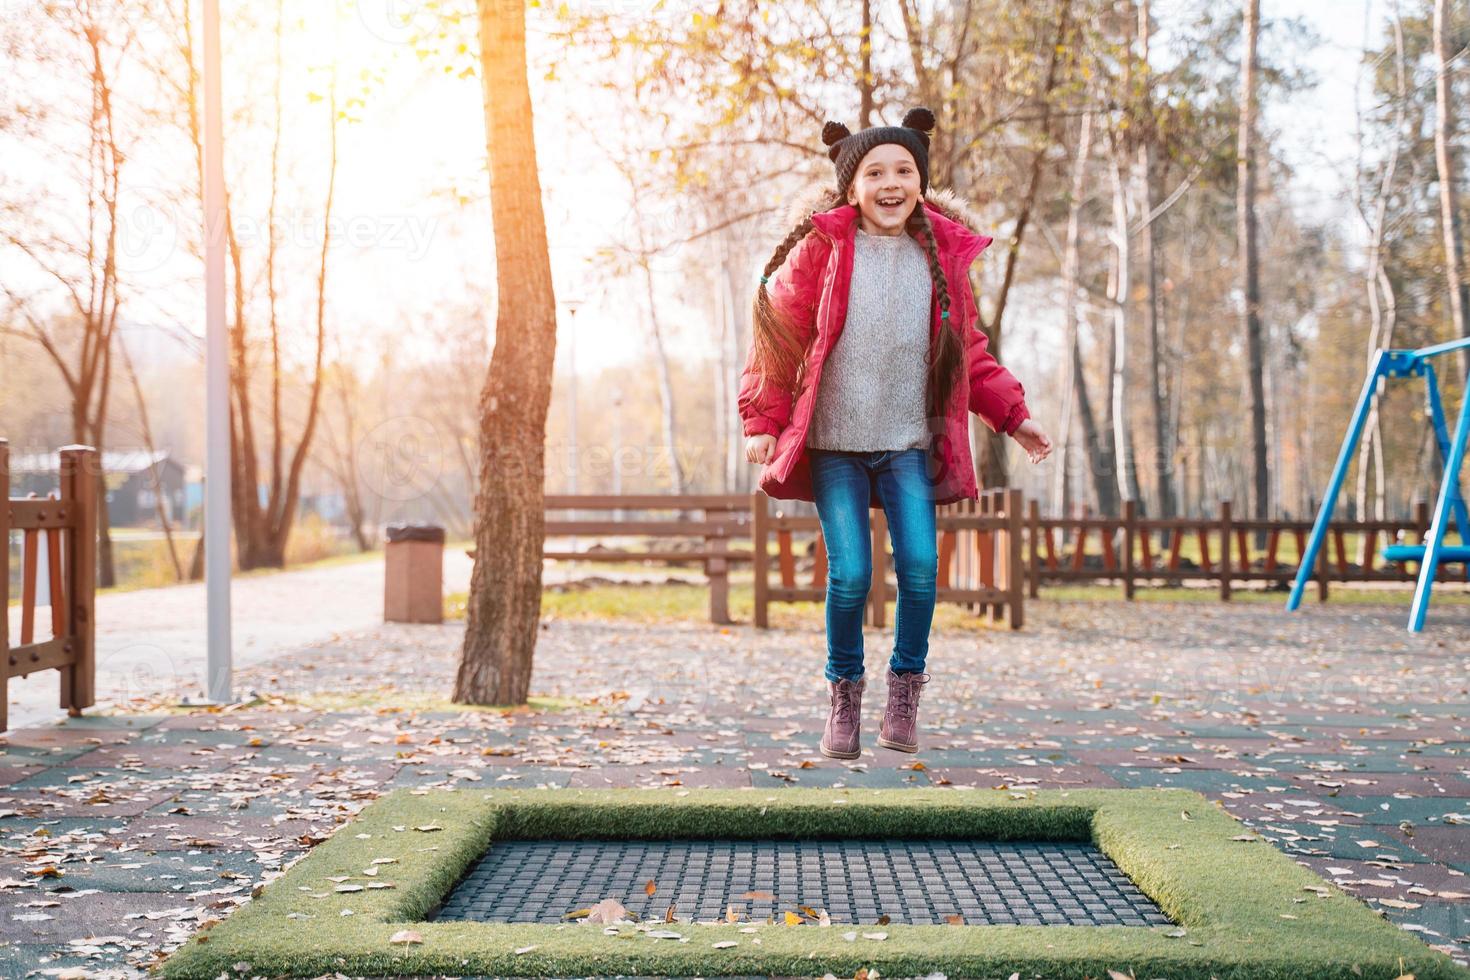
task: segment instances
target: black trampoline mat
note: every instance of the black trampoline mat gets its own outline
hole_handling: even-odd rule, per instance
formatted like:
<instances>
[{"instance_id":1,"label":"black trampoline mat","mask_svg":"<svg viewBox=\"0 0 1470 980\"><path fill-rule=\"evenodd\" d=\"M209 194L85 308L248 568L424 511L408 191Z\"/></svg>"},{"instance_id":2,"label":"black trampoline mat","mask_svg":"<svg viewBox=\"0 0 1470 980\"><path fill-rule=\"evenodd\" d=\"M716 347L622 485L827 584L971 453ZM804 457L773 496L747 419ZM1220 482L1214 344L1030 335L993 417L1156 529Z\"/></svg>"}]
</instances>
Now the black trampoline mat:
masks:
<instances>
[{"instance_id":1,"label":"black trampoline mat","mask_svg":"<svg viewBox=\"0 0 1470 980\"><path fill-rule=\"evenodd\" d=\"M606 898L614 898L641 919L662 921L671 903L679 919L723 920L732 905L742 921L763 922L800 906L825 910L834 924L875 924L882 915L897 924L947 924L960 915L964 924L1152 926L1172 923L1095 845L1077 842L1010 842L916 839L777 841L712 839L673 841L508 841L494 844L452 892L431 919L553 924Z\"/></svg>"}]
</instances>

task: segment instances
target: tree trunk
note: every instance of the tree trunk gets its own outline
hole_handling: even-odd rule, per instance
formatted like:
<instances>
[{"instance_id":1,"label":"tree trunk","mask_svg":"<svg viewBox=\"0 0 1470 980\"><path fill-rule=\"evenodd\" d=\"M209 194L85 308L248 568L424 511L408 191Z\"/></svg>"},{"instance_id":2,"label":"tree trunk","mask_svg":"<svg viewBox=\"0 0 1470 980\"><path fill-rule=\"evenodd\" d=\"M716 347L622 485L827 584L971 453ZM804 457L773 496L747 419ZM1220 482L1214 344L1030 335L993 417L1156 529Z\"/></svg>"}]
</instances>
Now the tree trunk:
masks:
<instances>
[{"instance_id":1,"label":"tree trunk","mask_svg":"<svg viewBox=\"0 0 1470 980\"><path fill-rule=\"evenodd\" d=\"M1256 191L1255 135L1256 117L1256 79L1260 0L1244 0L1244 34L1245 52L1241 65L1237 176L1237 210L1243 322L1247 342L1253 496L1253 516L1260 521L1268 517L1269 493L1268 450L1266 439L1266 411L1264 385L1264 347L1261 317L1255 205Z\"/></svg>"},{"instance_id":2,"label":"tree trunk","mask_svg":"<svg viewBox=\"0 0 1470 980\"><path fill-rule=\"evenodd\" d=\"M1433 19L1433 41L1437 66L1436 77L1436 116L1435 143L1444 245L1447 290L1449 297L1451 319L1459 337L1470 337L1470 283L1466 277L1463 243L1457 199L1456 174L1451 153L1454 125L1448 45L1446 39L1446 20L1449 15L1448 0L1435 0ZM1463 379L1470 390L1470 348L1460 350Z\"/></svg>"},{"instance_id":3,"label":"tree trunk","mask_svg":"<svg viewBox=\"0 0 1470 980\"><path fill-rule=\"evenodd\" d=\"M1113 193L1113 228L1110 236L1115 249L1109 296L1112 309L1113 333L1111 345L1110 418L1117 468L1118 491L1121 499L1138 501L1139 497L1128 416L1128 308L1131 292L1131 244L1128 225L1127 193L1118 158L1121 147L1115 147L1111 162Z\"/></svg>"},{"instance_id":4,"label":"tree trunk","mask_svg":"<svg viewBox=\"0 0 1470 980\"><path fill-rule=\"evenodd\" d=\"M679 457L676 430L676 413L671 375L660 322L658 316L651 268L645 252L640 262L644 280L646 299L649 306L650 339L652 344L660 401L661 429L665 450L669 458L671 487L671 493L681 496L685 491L685 478Z\"/></svg>"},{"instance_id":5,"label":"tree trunk","mask_svg":"<svg viewBox=\"0 0 1470 980\"><path fill-rule=\"evenodd\" d=\"M862 0L862 28L859 40L861 73L859 80L859 130L872 126L871 120L874 109L874 83L872 71L872 0Z\"/></svg>"},{"instance_id":6,"label":"tree trunk","mask_svg":"<svg viewBox=\"0 0 1470 980\"><path fill-rule=\"evenodd\" d=\"M1066 514L1069 501L1068 471L1072 446L1074 394L1085 387L1085 379L1079 370L1077 296L1079 285L1079 246L1081 213L1085 190L1085 175L1091 152L1092 130L1092 113L1083 113L1073 165L1066 233L1062 262L1064 306L1064 360L1060 383L1063 399L1058 437L1059 450L1051 493L1051 513Z\"/></svg>"},{"instance_id":7,"label":"tree trunk","mask_svg":"<svg viewBox=\"0 0 1470 980\"><path fill-rule=\"evenodd\" d=\"M544 448L555 351L555 304L532 123L533 116L526 70L525 9L522 0L477 0L498 293L496 340L480 402L480 461L476 507L476 553L467 608L468 622L453 698L456 703L519 704L527 701L539 624L544 538Z\"/></svg>"},{"instance_id":8,"label":"tree trunk","mask_svg":"<svg viewBox=\"0 0 1470 980\"><path fill-rule=\"evenodd\" d=\"M1401 149L1407 97L1402 23L1395 4L1393 25L1394 35L1397 97L1389 156L1384 164L1374 208L1374 214L1368 228L1369 238L1364 283L1370 314L1370 332L1366 360L1370 366L1377 351L1391 346L1396 320L1396 299L1391 282L1384 269L1383 252L1388 204L1392 190ZM1385 501L1386 492L1382 424L1378 405L1385 385L1380 380L1367 423L1369 437L1361 441L1358 460L1356 493L1357 513L1366 516L1370 513L1368 502L1368 468L1371 458L1375 472L1374 519L1386 520Z\"/></svg>"},{"instance_id":9,"label":"tree trunk","mask_svg":"<svg viewBox=\"0 0 1470 980\"><path fill-rule=\"evenodd\" d=\"M155 498L155 511L165 538L168 555L173 568L176 582L183 582L185 575L174 537L172 523L166 505L166 495L157 463L153 461L156 451L147 404L126 342L119 340L120 348L125 369L129 379L139 414L141 432L150 461L149 473Z\"/></svg>"},{"instance_id":10,"label":"tree trunk","mask_svg":"<svg viewBox=\"0 0 1470 980\"><path fill-rule=\"evenodd\" d=\"M1059 0L1057 27L1051 44L1046 76L1040 95L1039 129L1043 135L1042 146L1033 153L1027 187L1008 244L1005 267L993 314L987 322L982 312L977 325L989 338L988 350L1002 364L1002 325L1011 287L1015 282L1020 252L1044 176L1044 161L1051 138L1052 103L1059 81L1061 62L1071 31L1072 0ZM972 455L978 468L978 484L982 489L1007 486L1009 482L1006 454L1006 436L985 426L971 426Z\"/></svg>"},{"instance_id":11,"label":"tree trunk","mask_svg":"<svg viewBox=\"0 0 1470 980\"><path fill-rule=\"evenodd\" d=\"M1140 0L1138 14L1140 67L1144 80L1142 87L1142 109L1147 121L1139 137L1135 175L1139 213L1144 217L1140 245L1144 266L1145 294L1144 324L1149 346L1149 394L1154 434L1154 475L1158 501L1158 514L1166 519L1176 516L1176 504L1172 478L1173 456L1168 427L1168 396L1165 386L1158 286L1158 256L1154 223L1151 219L1154 208L1154 174L1153 145L1157 135L1153 126L1150 94L1150 0Z\"/></svg>"}]
</instances>

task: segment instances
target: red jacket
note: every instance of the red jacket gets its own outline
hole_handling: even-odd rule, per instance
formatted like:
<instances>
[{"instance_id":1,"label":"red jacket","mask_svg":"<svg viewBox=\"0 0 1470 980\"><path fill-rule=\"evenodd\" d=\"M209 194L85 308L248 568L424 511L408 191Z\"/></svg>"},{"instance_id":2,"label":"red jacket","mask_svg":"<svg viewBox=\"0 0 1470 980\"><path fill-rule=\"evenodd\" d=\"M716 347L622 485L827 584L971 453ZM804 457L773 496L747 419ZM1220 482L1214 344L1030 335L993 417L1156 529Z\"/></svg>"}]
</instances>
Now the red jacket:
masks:
<instances>
[{"instance_id":1,"label":"red jacket","mask_svg":"<svg viewBox=\"0 0 1470 980\"><path fill-rule=\"evenodd\" d=\"M747 357L737 402L745 435L769 434L777 437L776 452L760 473L759 486L770 498L814 501L806 441L823 364L845 326L858 208L845 203L811 215L814 228L789 254L767 287L772 306L799 329L798 343L810 353L800 393L768 389L757 399L752 347ZM978 223L952 192L930 187L924 200L950 291L950 319L964 340L966 370L958 377L943 419L930 421L929 475L934 484L937 505L979 496L969 442L969 411L978 414L993 431L1013 432L1029 415L1021 383L987 351L988 339L977 327L978 311L968 277L969 265L993 240L974 229ZM932 292L931 350L941 322L937 289ZM794 225L815 206L808 198L790 223ZM874 496L870 508L882 506Z\"/></svg>"}]
</instances>

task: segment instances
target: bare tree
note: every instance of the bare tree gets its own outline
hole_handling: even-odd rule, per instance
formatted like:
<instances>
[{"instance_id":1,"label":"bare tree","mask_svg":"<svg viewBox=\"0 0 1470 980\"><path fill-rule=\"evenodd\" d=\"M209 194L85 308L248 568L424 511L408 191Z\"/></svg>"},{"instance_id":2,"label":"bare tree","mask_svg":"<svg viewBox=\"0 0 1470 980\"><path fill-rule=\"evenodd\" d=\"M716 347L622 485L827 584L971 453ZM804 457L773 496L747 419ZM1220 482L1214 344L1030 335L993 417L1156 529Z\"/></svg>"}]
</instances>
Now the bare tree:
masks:
<instances>
[{"instance_id":1,"label":"bare tree","mask_svg":"<svg viewBox=\"0 0 1470 980\"><path fill-rule=\"evenodd\" d=\"M57 59L74 59L85 75L88 92L83 129L86 143L75 148L77 186L82 189L81 220L62 233L34 229L33 208L19 206L7 216L1 236L59 288L66 312L51 317L38 311L42 296L22 295L8 285L0 284L25 324L24 329L6 328L38 344L57 369L69 394L72 441L93 446L101 456L106 442L114 340L120 307L119 201L123 190L123 169L129 154L120 134L128 131L116 101L114 85L130 58L138 36L121 9L111 2L83 2L47 5L40 7L41 29L57 28L66 45ZM105 588L117 584L103 472L98 471L98 585Z\"/></svg>"}]
</instances>

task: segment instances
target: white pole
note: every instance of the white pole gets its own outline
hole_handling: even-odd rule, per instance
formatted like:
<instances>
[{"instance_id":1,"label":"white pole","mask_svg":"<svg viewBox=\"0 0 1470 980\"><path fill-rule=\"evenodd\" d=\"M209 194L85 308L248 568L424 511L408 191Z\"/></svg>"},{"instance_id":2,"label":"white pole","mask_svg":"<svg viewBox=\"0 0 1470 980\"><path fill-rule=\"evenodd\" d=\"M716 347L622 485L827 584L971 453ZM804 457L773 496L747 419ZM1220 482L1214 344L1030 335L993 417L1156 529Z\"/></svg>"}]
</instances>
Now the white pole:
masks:
<instances>
[{"instance_id":1,"label":"white pole","mask_svg":"<svg viewBox=\"0 0 1470 980\"><path fill-rule=\"evenodd\" d=\"M232 702L230 596L231 555L230 551L231 495L229 409L229 367L225 320L225 269L223 148L221 81L221 50L218 0L204 0L204 225L206 271L206 471L204 513L204 537L207 601L207 697L211 702Z\"/></svg>"}]
</instances>

